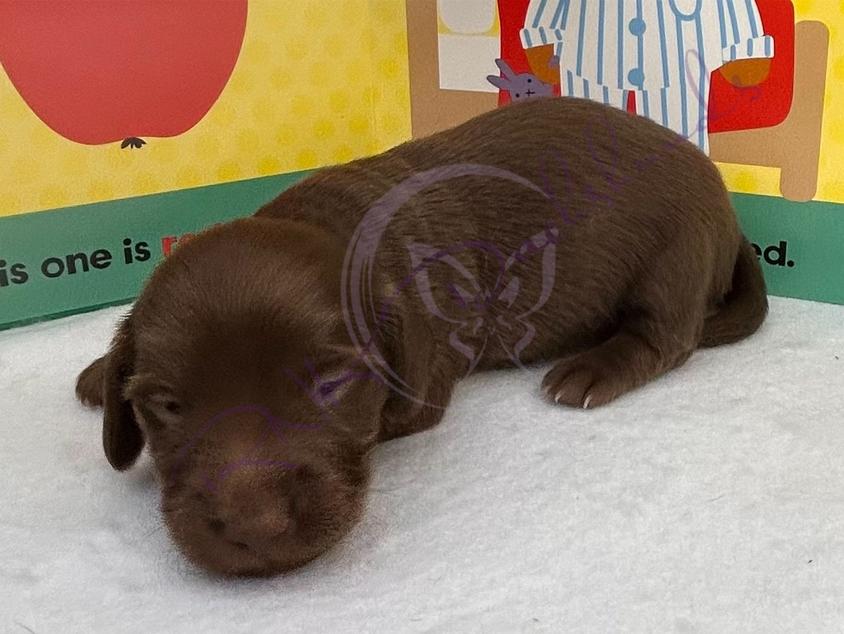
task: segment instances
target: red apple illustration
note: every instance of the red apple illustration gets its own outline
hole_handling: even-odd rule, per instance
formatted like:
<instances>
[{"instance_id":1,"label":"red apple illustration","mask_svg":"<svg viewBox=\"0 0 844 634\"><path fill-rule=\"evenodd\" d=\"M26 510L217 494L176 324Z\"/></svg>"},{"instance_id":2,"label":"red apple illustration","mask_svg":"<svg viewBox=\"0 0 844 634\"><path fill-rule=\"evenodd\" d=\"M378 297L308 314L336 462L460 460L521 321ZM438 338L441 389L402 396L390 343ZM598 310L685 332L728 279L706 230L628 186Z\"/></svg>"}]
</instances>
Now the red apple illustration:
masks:
<instances>
[{"instance_id":1,"label":"red apple illustration","mask_svg":"<svg viewBox=\"0 0 844 634\"><path fill-rule=\"evenodd\" d=\"M183 133L198 123L217 100L235 67L245 32L248 0L0 0L0 62L20 95L38 117L55 132L72 141L92 145L122 141L121 147L141 147L144 137L172 137Z\"/></svg>"}]
</instances>

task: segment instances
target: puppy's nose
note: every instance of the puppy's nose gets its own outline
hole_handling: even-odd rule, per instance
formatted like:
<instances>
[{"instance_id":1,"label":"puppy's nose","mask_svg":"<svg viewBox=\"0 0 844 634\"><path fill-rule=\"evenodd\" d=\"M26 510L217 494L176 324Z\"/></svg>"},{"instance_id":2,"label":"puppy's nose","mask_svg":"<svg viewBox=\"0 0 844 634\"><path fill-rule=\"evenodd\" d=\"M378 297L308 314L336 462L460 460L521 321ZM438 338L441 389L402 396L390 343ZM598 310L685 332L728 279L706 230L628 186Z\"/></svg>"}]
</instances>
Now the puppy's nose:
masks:
<instances>
[{"instance_id":1,"label":"puppy's nose","mask_svg":"<svg viewBox=\"0 0 844 634\"><path fill-rule=\"evenodd\" d=\"M240 512L236 515L225 520L226 526L223 532L224 537L233 545L255 551L260 551L282 537L291 525L287 505L284 501L277 501L273 506L264 508L248 507L242 507Z\"/></svg>"},{"instance_id":2,"label":"puppy's nose","mask_svg":"<svg viewBox=\"0 0 844 634\"><path fill-rule=\"evenodd\" d=\"M225 526L219 533L229 542L240 547L246 547L252 550L260 550L276 541L292 528L292 506L284 479L276 474L257 474L250 469L244 472L233 474L221 483L218 493L216 514Z\"/></svg>"}]
</instances>

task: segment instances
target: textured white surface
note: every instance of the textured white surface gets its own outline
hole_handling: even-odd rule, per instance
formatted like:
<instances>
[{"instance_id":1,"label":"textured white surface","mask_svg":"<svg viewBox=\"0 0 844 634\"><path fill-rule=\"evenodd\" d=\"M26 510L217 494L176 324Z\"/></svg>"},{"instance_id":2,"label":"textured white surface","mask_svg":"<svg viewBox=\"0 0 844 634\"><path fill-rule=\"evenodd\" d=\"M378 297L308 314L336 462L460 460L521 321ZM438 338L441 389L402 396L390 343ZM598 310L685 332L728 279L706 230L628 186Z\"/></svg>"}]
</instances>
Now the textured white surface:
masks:
<instances>
[{"instance_id":1,"label":"textured white surface","mask_svg":"<svg viewBox=\"0 0 844 634\"><path fill-rule=\"evenodd\" d=\"M125 476L111 471L100 451L100 415L75 403L72 390L76 373L103 351L120 310L113 309L0 334L0 631L7 632L467 632L844 632L844 307L774 299L770 319L758 335L736 346L697 353L685 367L606 408L586 412L555 408L537 398L541 371L486 373L463 382L443 423L436 430L382 446L377 452L373 490L366 518L343 545L299 573L271 580L227 581L206 576L184 563L161 527L155 486L146 459Z\"/></svg>"}]
</instances>

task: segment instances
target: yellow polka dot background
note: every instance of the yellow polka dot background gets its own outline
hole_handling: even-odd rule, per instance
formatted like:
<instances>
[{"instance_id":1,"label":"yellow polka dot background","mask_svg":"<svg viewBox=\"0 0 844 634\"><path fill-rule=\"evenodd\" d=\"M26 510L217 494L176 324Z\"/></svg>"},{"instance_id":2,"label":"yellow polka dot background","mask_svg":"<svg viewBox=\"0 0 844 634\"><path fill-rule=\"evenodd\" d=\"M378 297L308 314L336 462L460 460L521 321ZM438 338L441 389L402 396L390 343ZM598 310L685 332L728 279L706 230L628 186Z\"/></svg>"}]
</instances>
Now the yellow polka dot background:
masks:
<instances>
[{"instance_id":1,"label":"yellow polka dot background","mask_svg":"<svg viewBox=\"0 0 844 634\"><path fill-rule=\"evenodd\" d=\"M0 69L0 216L116 199L315 168L378 152L411 137L404 0L250 0L245 38L238 63L223 93L207 115L192 130L173 138L146 138L147 145L139 150L122 150L119 143L89 147L69 141L50 130L27 106ZM830 53L817 200L844 202L844 29L844 0L794 0L797 19L822 20L830 30ZM779 196L779 169L723 164L719 165L732 191Z\"/></svg>"},{"instance_id":2,"label":"yellow polka dot background","mask_svg":"<svg viewBox=\"0 0 844 634\"><path fill-rule=\"evenodd\" d=\"M410 137L410 116L404 0L250 0L244 42L235 70L217 102L196 126L176 138L147 137L143 149L120 149L120 143L89 146L66 140L46 126L27 106L0 68L0 216L116 199L303 170L341 162L385 149Z\"/></svg>"},{"instance_id":3,"label":"yellow polka dot background","mask_svg":"<svg viewBox=\"0 0 844 634\"><path fill-rule=\"evenodd\" d=\"M815 200L844 203L844 170L841 166L844 161L844 0L793 0L797 20L817 20L825 23L830 33L830 43L825 102L818 189ZM724 164L718 164L730 190L745 193L780 196L780 170L775 168Z\"/></svg>"}]
</instances>

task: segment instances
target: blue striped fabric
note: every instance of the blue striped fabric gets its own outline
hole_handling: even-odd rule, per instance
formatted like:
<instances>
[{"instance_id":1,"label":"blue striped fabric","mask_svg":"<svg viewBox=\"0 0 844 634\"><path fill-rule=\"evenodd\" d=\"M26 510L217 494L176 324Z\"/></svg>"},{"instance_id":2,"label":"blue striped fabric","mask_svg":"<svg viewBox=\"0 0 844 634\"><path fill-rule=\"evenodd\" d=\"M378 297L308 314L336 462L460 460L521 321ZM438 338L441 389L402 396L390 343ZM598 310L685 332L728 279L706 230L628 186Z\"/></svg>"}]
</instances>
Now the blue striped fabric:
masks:
<instances>
[{"instance_id":1,"label":"blue striped fabric","mask_svg":"<svg viewBox=\"0 0 844 634\"><path fill-rule=\"evenodd\" d=\"M560 61L564 94L595 99L624 109L629 90L636 93L639 113L679 132L707 151L706 117L709 74L725 63L741 59L772 57L775 51L774 40L765 34L756 0L531 0L520 36L525 47L553 44Z\"/></svg>"}]
</instances>

